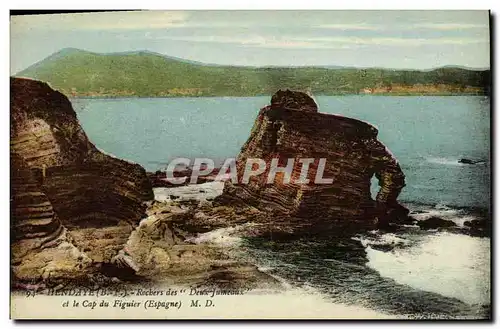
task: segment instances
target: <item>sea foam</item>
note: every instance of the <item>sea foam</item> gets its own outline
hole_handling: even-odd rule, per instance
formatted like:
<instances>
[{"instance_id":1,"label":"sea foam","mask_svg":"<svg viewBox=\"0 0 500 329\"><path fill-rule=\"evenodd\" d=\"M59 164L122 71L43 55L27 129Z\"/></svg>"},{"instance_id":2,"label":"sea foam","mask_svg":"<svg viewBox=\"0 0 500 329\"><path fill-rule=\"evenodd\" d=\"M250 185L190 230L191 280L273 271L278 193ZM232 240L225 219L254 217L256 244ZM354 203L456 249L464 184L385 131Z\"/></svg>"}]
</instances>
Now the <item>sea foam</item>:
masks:
<instances>
[{"instance_id":1,"label":"sea foam","mask_svg":"<svg viewBox=\"0 0 500 329\"><path fill-rule=\"evenodd\" d=\"M468 304L481 304L486 305L490 303L490 239L473 237L465 235L446 233L431 234L409 248L396 248L389 252L385 252L373 249L369 244L366 248L368 260L368 266L376 270L383 276L391 278L399 283L408 285L414 288L437 293L447 297L456 298Z\"/></svg>"}]
</instances>

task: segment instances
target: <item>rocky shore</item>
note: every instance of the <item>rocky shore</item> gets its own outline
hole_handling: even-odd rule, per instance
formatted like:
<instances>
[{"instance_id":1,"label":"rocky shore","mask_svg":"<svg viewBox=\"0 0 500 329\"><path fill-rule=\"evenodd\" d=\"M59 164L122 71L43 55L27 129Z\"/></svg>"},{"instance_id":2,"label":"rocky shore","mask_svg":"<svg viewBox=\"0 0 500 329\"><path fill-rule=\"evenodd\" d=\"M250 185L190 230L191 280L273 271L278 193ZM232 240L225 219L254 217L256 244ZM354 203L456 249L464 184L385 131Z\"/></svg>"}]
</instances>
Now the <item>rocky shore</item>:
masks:
<instances>
[{"instance_id":1,"label":"rocky shore","mask_svg":"<svg viewBox=\"0 0 500 329\"><path fill-rule=\"evenodd\" d=\"M110 262L114 254L123 247L134 226L144 217L146 208L144 202L154 197L143 167L114 158L99 151L88 139L80 126L69 101L65 96L41 82L23 79L11 79L11 127L10 131L11 147L11 233L12 269L14 281L31 281L83 276L95 271L100 265Z\"/></svg>"},{"instance_id":2,"label":"rocky shore","mask_svg":"<svg viewBox=\"0 0 500 329\"><path fill-rule=\"evenodd\" d=\"M31 289L89 282L108 284L123 280L170 281L189 284L200 283L247 284L275 283L273 279L259 272L255 266L234 261L219 248L208 244L197 244L188 241L194 231L207 230L206 225L189 227L190 223L200 223L187 220L193 211L171 200L155 201L150 180L141 166L102 153L88 139L80 125L68 99L42 82L25 79L11 78L11 262L12 283L14 287Z\"/></svg>"},{"instance_id":3,"label":"rocky shore","mask_svg":"<svg viewBox=\"0 0 500 329\"><path fill-rule=\"evenodd\" d=\"M139 165L110 156L97 149L86 136L68 99L42 82L27 79L11 78L11 270L13 288L39 289L77 284L113 285L125 282L170 283L182 285L211 285L252 288L265 287L280 288L280 282L261 271L253 264L234 257L234 247L204 240L202 235L220 229L233 229L232 236L267 237L290 239L297 235L316 234L310 227L318 227L328 235L348 228L361 231L374 228L371 222L364 219L367 205L373 203L365 184L374 173L364 166L379 155L377 147L366 153L366 145L376 145L377 129L360 121L321 114L287 110L278 113L270 107L261 110L249 139L238 156L239 166L245 158L254 157L284 159L290 157L325 158L333 164L325 168L326 176L335 178L335 184L326 188L281 184L267 185L256 179L246 186L213 181L217 171L208 177L201 177L196 184L174 187L165 180L166 173L148 173ZM393 216L384 229L397 230L407 225L417 225L422 229L451 230L473 235L488 236L491 223L474 220L458 227L447 220L420 213L403 212ZM396 171L384 171L381 177L391 184L401 185ZM176 174L190 176L190 170ZM347 141L336 145L335 140Z\"/></svg>"}]
</instances>

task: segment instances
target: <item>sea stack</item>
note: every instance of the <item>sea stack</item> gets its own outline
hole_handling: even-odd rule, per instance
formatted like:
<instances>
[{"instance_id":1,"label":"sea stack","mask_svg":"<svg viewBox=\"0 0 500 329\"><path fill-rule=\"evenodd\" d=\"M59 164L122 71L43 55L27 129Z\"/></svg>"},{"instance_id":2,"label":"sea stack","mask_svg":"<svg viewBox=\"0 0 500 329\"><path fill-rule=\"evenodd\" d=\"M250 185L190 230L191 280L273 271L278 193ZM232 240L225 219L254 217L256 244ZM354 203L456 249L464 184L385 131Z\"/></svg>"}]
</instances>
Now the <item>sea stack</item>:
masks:
<instances>
[{"instance_id":1,"label":"sea stack","mask_svg":"<svg viewBox=\"0 0 500 329\"><path fill-rule=\"evenodd\" d=\"M10 129L11 151L11 230L12 269L14 278L21 281L63 277L75 278L82 274L91 265L108 263L122 249L135 226L145 217L146 201L153 198L152 188L144 170L141 166L103 154L87 138L68 99L42 82L27 79L11 78L11 124Z\"/></svg>"},{"instance_id":2,"label":"sea stack","mask_svg":"<svg viewBox=\"0 0 500 329\"><path fill-rule=\"evenodd\" d=\"M377 138L378 130L368 123L346 117L318 112L318 107L310 96L301 92L280 90L272 97L270 105L261 109L256 119L249 138L243 146L236 160L238 183L226 181L223 193L216 201L222 204L242 203L254 206L268 214L263 220L277 227L289 226L294 229L304 229L310 232L318 232L345 233L349 231L358 231L373 228L376 222L375 216L376 202L372 198L370 190L372 176L376 175L381 187L376 199L381 204L390 208L398 206L396 199L404 185L404 175L397 161L387 149ZM243 183L243 174L248 159L263 159L267 165L263 174L251 177L248 184ZM277 159L279 167L285 167L290 159L295 159L290 183L286 182L284 173L278 172L271 184L267 181L272 159ZM297 183L300 178L302 165L299 159L315 159L309 166L308 174L309 184ZM316 184L315 179L320 167L320 159L324 159L324 168L322 177L332 179L330 184Z\"/></svg>"}]
</instances>

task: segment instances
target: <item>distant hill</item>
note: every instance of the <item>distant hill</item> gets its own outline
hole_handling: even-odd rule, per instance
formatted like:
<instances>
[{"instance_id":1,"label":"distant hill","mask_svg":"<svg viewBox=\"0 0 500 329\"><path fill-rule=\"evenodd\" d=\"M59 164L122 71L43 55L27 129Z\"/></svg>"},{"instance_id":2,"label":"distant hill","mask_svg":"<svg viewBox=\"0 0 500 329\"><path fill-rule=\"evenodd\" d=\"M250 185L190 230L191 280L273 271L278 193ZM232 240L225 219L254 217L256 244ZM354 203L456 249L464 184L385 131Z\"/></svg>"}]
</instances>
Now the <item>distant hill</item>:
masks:
<instances>
[{"instance_id":1,"label":"distant hill","mask_svg":"<svg viewBox=\"0 0 500 329\"><path fill-rule=\"evenodd\" d=\"M240 96L269 95L281 88L309 90L318 95L371 93L410 94L489 94L490 70L472 70L456 67L448 67L427 71L328 67L251 67L210 65L163 55L148 51L100 54L73 48L66 48L14 75L48 82L52 87L70 96Z\"/></svg>"}]
</instances>

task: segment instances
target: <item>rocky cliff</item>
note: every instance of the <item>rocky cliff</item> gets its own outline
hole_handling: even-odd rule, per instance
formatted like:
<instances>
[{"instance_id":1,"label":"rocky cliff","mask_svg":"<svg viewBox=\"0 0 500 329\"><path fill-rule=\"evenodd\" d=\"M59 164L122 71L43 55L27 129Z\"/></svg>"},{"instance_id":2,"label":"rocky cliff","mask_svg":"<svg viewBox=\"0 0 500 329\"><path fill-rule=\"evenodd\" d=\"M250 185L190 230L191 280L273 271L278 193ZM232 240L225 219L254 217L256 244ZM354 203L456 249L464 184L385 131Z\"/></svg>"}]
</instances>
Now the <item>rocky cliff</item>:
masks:
<instances>
[{"instance_id":1,"label":"rocky cliff","mask_svg":"<svg viewBox=\"0 0 500 329\"><path fill-rule=\"evenodd\" d=\"M123 280L145 278L149 282L165 282L189 285L255 286L264 284L277 285L276 280L258 271L255 266L230 259L221 248L208 244L197 244L186 240L189 232L177 228L188 228L193 211L184 205L176 205L171 202L146 201L153 199L151 184L143 167L103 154L89 141L80 125L68 99L42 82L24 79L11 79L11 260L12 282L15 286L27 289L68 286L72 283L87 285L89 280L98 286L116 284L115 276Z\"/></svg>"},{"instance_id":2,"label":"rocky cliff","mask_svg":"<svg viewBox=\"0 0 500 329\"><path fill-rule=\"evenodd\" d=\"M76 114L67 98L44 83L26 79L11 78L11 126L10 130L11 150L11 220L12 268L15 279L30 280L46 277L70 276L74 277L90 264L108 263L123 247L134 228L145 215L146 206L144 202L153 198L152 189L144 169L140 166L103 154L90 142L78 122Z\"/></svg>"},{"instance_id":3,"label":"rocky cliff","mask_svg":"<svg viewBox=\"0 0 500 329\"><path fill-rule=\"evenodd\" d=\"M227 181L222 196L217 199L216 203L227 204L238 202L254 206L270 215L262 218L275 226L286 225L319 231L331 228L341 232L350 229L356 230L373 227L375 203L370 194L371 177L376 175L379 180L381 188L377 198L380 203L391 205L397 204L396 198L404 184L404 176L397 162L383 144L377 140L377 129L365 122L341 116L319 113L304 93L278 91L272 98L271 105L261 109L247 141L243 146L237 159L238 183ZM290 182L284 181L285 174L278 172L272 183L267 182L272 159L277 159L279 167L286 167L288 159L295 159ZM266 163L266 170L260 175L251 177L247 185L243 179L247 159L263 159ZM304 158L314 159L309 168L307 177L308 183L298 183L303 165L298 160ZM325 159L323 177L333 179L330 184L316 184L315 180L321 158Z\"/></svg>"},{"instance_id":4,"label":"rocky cliff","mask_svg":"<svg viewBox=\"0 0 500 329\"><path fill-rule=\"evenodd\" d=\"M76 279L82 274L90 270L91 260L73 244L47 196L42 190L36 175L17 154L11 152L11 261L14 278L20 281L28 281L70 276Z\"/></svg>"}]
</instances>

